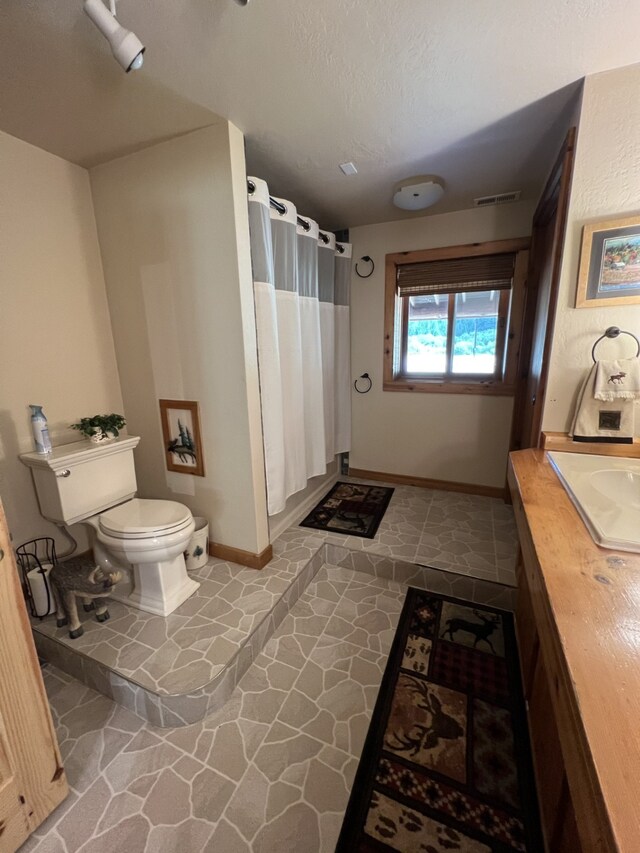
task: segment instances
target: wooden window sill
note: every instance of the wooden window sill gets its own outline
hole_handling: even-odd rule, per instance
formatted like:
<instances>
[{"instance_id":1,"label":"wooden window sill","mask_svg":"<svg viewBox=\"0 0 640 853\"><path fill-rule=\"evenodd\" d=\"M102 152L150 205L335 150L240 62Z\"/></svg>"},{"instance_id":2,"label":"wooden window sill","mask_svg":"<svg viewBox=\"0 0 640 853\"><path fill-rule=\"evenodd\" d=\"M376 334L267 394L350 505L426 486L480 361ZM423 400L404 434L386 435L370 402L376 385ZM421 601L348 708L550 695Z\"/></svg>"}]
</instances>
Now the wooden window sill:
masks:
<instances>
[{"instance_id":1,"label":"wooden window sill","mask_svg":"<svg viewBox=\"0 0 640 853\"><path fill-rule=\"evenodd\" d=\"M516 390L514 385L491 381L484 382L454 381L443 381L419 379L409 379L400 377L393 380L384 380L383 385L383 391L462 394L471 395L514 396Z\"/></svg>"}]
</instances>

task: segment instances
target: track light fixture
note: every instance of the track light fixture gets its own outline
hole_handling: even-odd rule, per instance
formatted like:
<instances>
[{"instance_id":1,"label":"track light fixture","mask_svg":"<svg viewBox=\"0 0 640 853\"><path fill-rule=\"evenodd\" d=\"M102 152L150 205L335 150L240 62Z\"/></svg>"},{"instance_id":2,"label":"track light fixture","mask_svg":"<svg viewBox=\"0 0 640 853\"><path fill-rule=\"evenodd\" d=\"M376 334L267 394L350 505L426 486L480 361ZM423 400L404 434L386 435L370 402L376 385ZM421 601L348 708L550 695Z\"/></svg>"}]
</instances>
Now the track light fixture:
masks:
<instances>
[{"instance_id":1,"label":"track light fixture","mask_svg":"<svg viewBox=\"0 0 640 853\"><path fill-rule=\"evenodd\" d=\"M108 41L114 56L125 71L137 70L142 67L145 48L136 35L120 25L116 18L116 9L115 0L110 0L108 9L101 0L84 0L83 8L85 12Z\"/></svg>"}]
</instances>

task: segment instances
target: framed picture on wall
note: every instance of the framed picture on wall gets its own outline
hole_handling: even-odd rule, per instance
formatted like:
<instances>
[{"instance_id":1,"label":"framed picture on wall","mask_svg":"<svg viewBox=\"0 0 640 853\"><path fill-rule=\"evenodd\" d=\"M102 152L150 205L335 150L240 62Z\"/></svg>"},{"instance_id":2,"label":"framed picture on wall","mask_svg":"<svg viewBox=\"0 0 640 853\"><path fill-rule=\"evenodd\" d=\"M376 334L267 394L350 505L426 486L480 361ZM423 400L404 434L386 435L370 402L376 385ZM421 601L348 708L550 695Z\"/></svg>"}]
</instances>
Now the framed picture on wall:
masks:
<instances>
[{"instance_id":1,"label":"framed picture on wall","mask_svg":"<svg viewBox=\"0 0 640 853\"><path fill-rule=\"evenodd\" d=\"M576 307L601 307L625 304L640 303L640 216L630 218L604 221L584 226L576 298Z\"/></svg>"},{"instance_id":2,"label":"framed picture on wall","mask_svg":"<svg viewBox=\"0 0 640 853\"><path fill-rule=\"evenodd\" d=\"M167 470L199 476L205 476L204 461L200 425L198 403L194 401L187 401L159 399L166 464Z\"/></svg>"}]
</instances>

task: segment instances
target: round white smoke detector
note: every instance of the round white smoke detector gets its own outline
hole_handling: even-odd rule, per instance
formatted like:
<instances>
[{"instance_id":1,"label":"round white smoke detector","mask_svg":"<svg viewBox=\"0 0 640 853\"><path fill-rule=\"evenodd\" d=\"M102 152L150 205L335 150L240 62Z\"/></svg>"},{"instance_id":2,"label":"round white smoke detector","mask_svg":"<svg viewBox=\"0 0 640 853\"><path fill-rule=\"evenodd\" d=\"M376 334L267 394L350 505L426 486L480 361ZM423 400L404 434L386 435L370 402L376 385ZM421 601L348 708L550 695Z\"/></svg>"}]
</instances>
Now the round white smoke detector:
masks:
<instances>
[{"instance_id":1,"label":"round white smoke detector","mask_svg":"<svg viewBox=\"0 0 640 853\"><path fill-rule=\"evenodd\" d=\"M442 180L436 176L418 176L411 178L407 178L396 185L393 197L393 202L396 207L409 211L415 211L425 209L437 203L444 194L444 186Z\"/></svg>"}]
</instances>

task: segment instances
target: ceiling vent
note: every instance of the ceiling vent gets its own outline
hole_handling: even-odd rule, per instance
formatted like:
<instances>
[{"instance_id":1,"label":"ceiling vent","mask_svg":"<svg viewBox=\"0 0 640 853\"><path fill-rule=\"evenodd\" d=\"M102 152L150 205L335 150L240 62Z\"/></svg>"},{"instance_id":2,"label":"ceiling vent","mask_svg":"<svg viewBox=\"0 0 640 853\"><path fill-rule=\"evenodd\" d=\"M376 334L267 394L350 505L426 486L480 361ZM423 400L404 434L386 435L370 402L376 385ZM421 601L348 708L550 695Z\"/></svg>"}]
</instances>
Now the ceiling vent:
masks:
<instances>
[{"instance_id":1,"label":"ceiling vent","mask_svg":"<svg viewBox=\"0 0 640 853\"><path fill-rule=\"evenodd\" d=\"M510 192L475 198L473 201L475 207L482 207L516 202L520 199L521 191L513 191L515 192Z\"/></svg>"}]
</instances>

